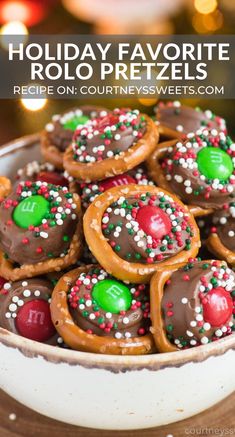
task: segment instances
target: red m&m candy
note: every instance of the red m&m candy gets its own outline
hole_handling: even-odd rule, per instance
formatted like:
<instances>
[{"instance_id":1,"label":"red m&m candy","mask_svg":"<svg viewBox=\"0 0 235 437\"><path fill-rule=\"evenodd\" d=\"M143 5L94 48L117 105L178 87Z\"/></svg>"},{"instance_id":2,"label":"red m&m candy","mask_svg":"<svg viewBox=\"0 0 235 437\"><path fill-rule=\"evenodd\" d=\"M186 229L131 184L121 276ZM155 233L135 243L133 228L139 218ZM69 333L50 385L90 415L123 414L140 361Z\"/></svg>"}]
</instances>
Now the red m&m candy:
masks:
<instances>
[{"instance_id":1,"label":"red m&m candy","mask_svg":"<svg viewBox=\"0 0 235 437\"><path fill-rule=\"evenodd\" d=\"M19 334L27 338L40 342L44 342L50 339L56 332L51 320L50 309L48 302L44 300L40 299L30 301L26 302L18 311L16 321L16 327Z\"/></svg>"},{"instance_id":2,"label":"red m&m candy","mask_svg":"<svg viewBox=\"0 0 235 437\"><path fill-rule=\"evenodd\" d=\"M101 188L105 191L111 188L118 186L130 184L135 183L135 182L134 178L133 178L127 174L124 174L113 177L112 177L103 181L99 184Z\"/></svg>"},{"instance_id":3,"label":"red m&m candy","mask_svg":"<svg viewBox=\"0 0 235 437\"><path fill-rule=\"evenodd\" d=\"M167 214L160 208L156 206L151 206L147 205L140 208L137 213L136 220L139 224L140 228L147 234L151 236L156 239L160 239L166 235L171 231L171 222Z\"/></svg>"},{"instance_id":4,"label":"red m&m candy","mask_svg":"<svg viewBox=\"0 0 235 437\"><path fill-rule=\"evenodd\" d=\"M56 172L50 172L42 171L37 175L37 179L35 180L39 181L46 182L50 184L62 186L68 186L68 181L63 175Z\"/></svg>"},{"instance_id":5,"label":"red m&m candy","mask_svg":"<svg viewBox=\"0 0 235 437\"><path fill-rule=\"evenodd\" d=\"M119 122L119 117L116 115L112 115L114 114L110 113L105 116L105 117L97 119L97 128L101 130L103 130L105 127L115 125Z\"/></svg>"},{"instance_id":6,"label":"red m&m candy","mask_svg":"<svg viewBox=\"0 0 235 437\"><path fill-rule=\"evenodd\" d=\"M203 316L205 321L211 324L211 326L218 327L222 326L228 321L231 316L233 312L233 301L231 297L229 292L222 287L218 287L211 290L207 293L206 298L207 302L203 304Z\"/></svg>"}]
</instances>

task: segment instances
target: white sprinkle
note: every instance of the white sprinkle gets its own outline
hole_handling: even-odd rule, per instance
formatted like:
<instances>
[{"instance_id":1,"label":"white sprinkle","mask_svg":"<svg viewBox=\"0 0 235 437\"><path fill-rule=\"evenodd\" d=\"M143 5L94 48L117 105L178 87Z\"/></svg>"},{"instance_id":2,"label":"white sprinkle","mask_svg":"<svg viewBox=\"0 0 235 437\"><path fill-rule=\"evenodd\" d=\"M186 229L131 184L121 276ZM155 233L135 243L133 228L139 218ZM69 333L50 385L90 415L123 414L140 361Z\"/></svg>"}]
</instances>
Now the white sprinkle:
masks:
<instances>
[{"instance_id":1,"label":"white sprinkle","mask_svg":"<svg viewBox=\"0 0 235 437\"><path fill-rule=\"evenodd\" d=\"M190 344L193 346L195 346L197 344L196 340L190 340Z\"/></svg>"},{"instance_id":2,"label":"white sprinkle","mask_svg":"<svg viewBox=\"0 0 235 437\"><path fill-rule=\"evenodd\" d=\"M191 194L193 190L192 189L191 187L186 187L185 191L187 194Z\"/></svg>"},{"instance_id":3,"label":"white sprinkle","mask_svg":"<svg viewBox=\"0 0 235 437\"><path fill-rule=\"evenodd\" d=\"M42 231L41 233L40 231L40 236L45 239L49 238L48 237L48 233Z\"/></svg>"},{"instance_id":4,"label":"white sprinkle","mask_svg":"<svg viewBox=\"0 0 235 437\"><path fill-rule=\"evenodd\" d=\"M129 318L128 317L124 317L123 320L123 324L128 324L129 322Z\"/></svg>"},{"instance_id":5,"label":"white sprinkle","mask_svg":"<svg viewBox=\"0 0 235 437\"><path fill-rule=\"evenodd\" d=\"M13 303L9 305L9 309L11 312L15 312L17 309L17 305Z\"/></svg>"},{"instance_id":6,"label":"white sprinkle","mask_svg":"<svg viewBox=\"0 0 235 437\"><path fill-rule=\"evenodd\" d=\"M194 334L190 331L188 330L187 329L186 333L189 337L193 337Z\"/></svg>"},{"instance_id":7,"label":"white sprinkle","mask_svg":"<svg viewBox=\"0 0 235 437\"><path fill-rule=\"evenodd\" d=\"M16 303L19 299L19 297L17 296L13 296L12 301L12 302Z\"/></svg>"},{"instance_id":8,"label":"white sprinkle","mask_svg":"<svg viewBox=\"0 0 235 437\"><path fill-rule=\"evenodd\" d=\"M3 287L5 291L6 290L9 290L11 288L11 284L9 283L5 283Z\"/></svg>"},{"instance_id":9,"label":"white sprinkle","mask_svg":"<svg viewBox=\"0 0 235 437\"><path fill-rule=\"evenodd\" d=\"M223 334L221 329L219 329L215 331L215 334L217 337L221 337Z\"/></svg>"},{"instance_id":10,"label":"white sprinkle","mask_svg":"<svg viewBox=\"0 0 235 437\"><path fill-rule=\"evenodd\" d=\"M191 321L190 324L191 327L196 327L197 325L196 321Z\"/></svg>"},{"instance_id":11,"label":"white sprinkle","mask_svg":"<svg viewBox=\"0 0 235 437\"><path fill-rule=\"evenodd\" d=\"M188 303L188 299L185 297L181 299L181 301L183 304L187 304Z\"/></svg>"},{"instance_id":12,"label":"white sprinkle","mask_svg":"<svg viewBox=\"0 0 235 437\"><path fill-rule=\"evenodd\" d=\"M204 337L201 338L201 344L206 344L210 341L209 340L208 338L204 336Z\"/></svg>"}]
</instances>

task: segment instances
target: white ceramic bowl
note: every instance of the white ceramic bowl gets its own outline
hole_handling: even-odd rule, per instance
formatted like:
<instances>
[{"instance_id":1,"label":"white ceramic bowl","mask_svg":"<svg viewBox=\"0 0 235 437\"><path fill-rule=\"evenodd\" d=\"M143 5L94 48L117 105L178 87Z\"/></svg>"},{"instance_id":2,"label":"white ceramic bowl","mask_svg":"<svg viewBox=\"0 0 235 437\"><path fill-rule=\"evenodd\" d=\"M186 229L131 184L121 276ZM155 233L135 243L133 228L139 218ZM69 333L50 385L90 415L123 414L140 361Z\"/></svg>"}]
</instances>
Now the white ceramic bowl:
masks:
<instances>
[{"instance_id":1,"label":"white ceramic bowl","mask_svg":"<svg viewBox=\"0 0 235 437\"><path fill-rule=\"evenodd\" d=\"M116 430L145 428L163 425L187 418L212 406L233 392L235 388L235 334L213 343L189 350L163 354L136 357L99 355L62 349L38 343L13 334L0 328L0 387L23 404L49 417L71 424L95 428ZM30 136L15 141L0 149L0 175L13 175L20 166L40 156L37 136Z\"/></svg>"}]
</instances>

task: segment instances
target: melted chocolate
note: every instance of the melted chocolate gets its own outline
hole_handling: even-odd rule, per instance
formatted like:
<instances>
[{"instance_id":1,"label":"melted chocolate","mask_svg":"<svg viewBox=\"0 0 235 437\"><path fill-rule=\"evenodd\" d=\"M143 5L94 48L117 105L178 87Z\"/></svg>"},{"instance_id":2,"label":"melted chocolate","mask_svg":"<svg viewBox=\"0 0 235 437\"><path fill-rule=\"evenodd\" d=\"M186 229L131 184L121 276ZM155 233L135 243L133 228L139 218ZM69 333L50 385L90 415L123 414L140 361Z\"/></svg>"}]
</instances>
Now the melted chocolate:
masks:
<instances>
[{"instance_id":1,"label":"melted chocolate","mask_svg":"<svg viewBox=\"0 0 235 437\"><path fill-rule=\"evenodd\" d=\"M94 287L102 281L109 280L114 281L115 286L119 284L124 286L122 282L118 281L109 275L101 268L93 267L87 274L83 273L79 276L77 280L72 286L68 295L68 302L71 314L75 323L83 330L100 336L111 336L118 339L123 338L125 339L145 335L149 330L150 321L149 316L149 286L141 284L141 285L131 284L125 285L129 289L132 296L131 301L131 305L129 309L115 313L103 309L96 301L92 295Z\"/></svg>"},{"instance_id":2,"label":"melted chocolate","mask_svg":"<svg viewBox=\"0 0 235 437\"><path fill-rule=\"evenodd\" d=\"M223 209L215 213L212 220L213 224L211 228L212 232L216 232L218 235L223 245L231 251L235 252L235 203L231 203L229 208Z\"/></svg>"},{"instance_id":3,"label":"melted chocolate","mask_svg":"<svg viewBox=\"0 0 235 437\"><path fill-rule=\"evenodd\" d=\"M39 182L33 183L29 181L18 185L17 189L2 202L0 206L0 245L1 249L10 260L20 264L34 264L52 258L63 256L67 253L78 222L78 218L74 211L76 206L73 202L72 194L65 188ZM26 228L21 227L16 224L13 217L14 211L18 204L25 199L32 196L28 196L29 189L33 196L39 195L45 198L49 201L49 211L38 226L30 226Z\"/></svg>"},{"instance_id":4,"label":"melted chocolate","mask_svg":"<svg viewBox=\"0 0 235 437\"><path fill-rule=\"evenodd\" d=\"M234 195L235 190L235 186L234 182L235 178L234 171L228 180L222 182L218 179L209 179L199 171L197 161L197 155L204 147L213 148L211 147L219 148L224 151L229 151L229 156L233 157L235 153L233 149L233 143L229 136L225 136L222 132L202 130L196 134L188 137L184 142L178 142L175 147L169 147L168 151L163 159L161 164L167 180L173 191L187 204L200 206L206 209L208 208L219 209L224 205L222 204L229 202Z\"/></svg>"},{"instance_id":5,"label":"melted chocolate","mask_svg":"<svg viewBox=\"0 0 235 437\"><path fill-rule=\"evenodd\" d=\"M79 162L84 163L95 162L118 155L131 147L145 134L146 128L146 122L144 116L140 115L138 110L115 109L112 113L110 112L107 116L98 118L92 121L92 120L85 125L78 128L73 137L73 143L74 159Z\"/></svg>"},{"instance_id":6,"label":"melted chocolate","mask_svg":"<svg viewBox=\"0 0 235 437\"><path fill-rule=\"evenodd\" d=\"M177 101L173 102L169 102L165 103L161 102L156 106L155 111L156 116L157 124L174 130L179 133L182 133L182 136L189 134L187 133L195 132L202 127L215 128L226 132L226 125L225 120L220 117L215 115L209 110L203 111L199 108L194 108L187 106L183 105L182 106L180 102Z\"/></svg>"},{"instance_id":7,"label":"melted chocolate","mask_svg":"<svg viewBox=\"0 0 235 437\"><path fill-rule=\"evenodd\" d=\"M229 335L235 328L233 314L228 308L233 299L235 287L235 275L232 270L228 269L226 263L222 263L222 267L220 267L220 263L216 261L201 261L203 262L190 263L183 268L173 273L169 281L165 286L162 302L162 311L166 332L170 341L180 348L184 348L191 347L217 340L223 336ZM222 298L215 303L215 295L211 300L212 304L216 303L210 311L209 315L211 320L222 318L221 311L224 311L225 317L223 323L217 325L205 319L206 315L204 305L207 301L209 292L220 293L222 288ZM225 315L228 314L227 321ZM227 303L226 296L229 298Z\"/></svg>"},{"instance_id":8,"label":"melted chocolate","mask_svg":"<svg viewBox=\"0 0 235 437\"><path fill-rule=\"evenodd\" d=\"M9 282L5 282L0 291L0 326L16 334L22 335L22 331L25 337L38 341L41 341L51 345L62 345L63 341L57 334L50 317L49 305L53 286L51 282L45 279L39 278L34 278L13 283ZM23 309L32 304L32 308L22 317L21 313ZM44 304L40 309L41 301L48 303L48 307ZM18 329L20 329L20 334Z\"/></svg>"},{"instance_id":9,"label":"melted chocolate","mask_svg":"<svg viewBox=\"0 0 235 437\"><path fill-rule=\"evenodd\" d=\"M151 196L147 192L146 195L135 197L121 198L116 202L110 205L103 217L102 224L104 236L108 239L109 243L118 256L130 262L151 263L156 263L173 256L184 249L190 249L192 231L188 223L188 213L180 206L174 202L170 196L166 195ZM144 225L149 225L153 219L157 224L156 229L156 236L150 235L143 229L138 221L138 212L144 206L156 207L163 217L149 217L145 216ZM164 220L167 224L169 232L165 233L161 237L157 236L159 231L158 227L164 226Z\"/></svg>"}]
</instances>

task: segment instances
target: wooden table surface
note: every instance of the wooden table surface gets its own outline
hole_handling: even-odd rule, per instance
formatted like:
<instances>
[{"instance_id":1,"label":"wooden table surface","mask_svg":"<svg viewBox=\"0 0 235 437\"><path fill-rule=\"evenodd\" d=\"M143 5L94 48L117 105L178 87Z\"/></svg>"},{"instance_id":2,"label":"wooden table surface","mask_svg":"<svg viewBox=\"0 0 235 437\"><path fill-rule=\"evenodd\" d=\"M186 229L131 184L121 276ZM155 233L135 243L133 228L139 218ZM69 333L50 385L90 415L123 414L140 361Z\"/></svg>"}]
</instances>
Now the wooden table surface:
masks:
<instances>
[{"instance_id":1,"label":"wooden table surface","mask_svg":"<svg viewBox=\"0 0 235 437\"><path fill-rule=\"evenodd\" d=\"M235 402L235 393L219 404L203 413L192 418L167 426L145 430L135 431L124 431L120 432L104 431L75 427L52 420L38 414L20 404L4 393L0 391L0 437L99 437L110 437L114 435L124 437L156 437L207 436L211 437L218 436L235 436L235 416L234 412Z\"/></svg>"}]
</instances>

